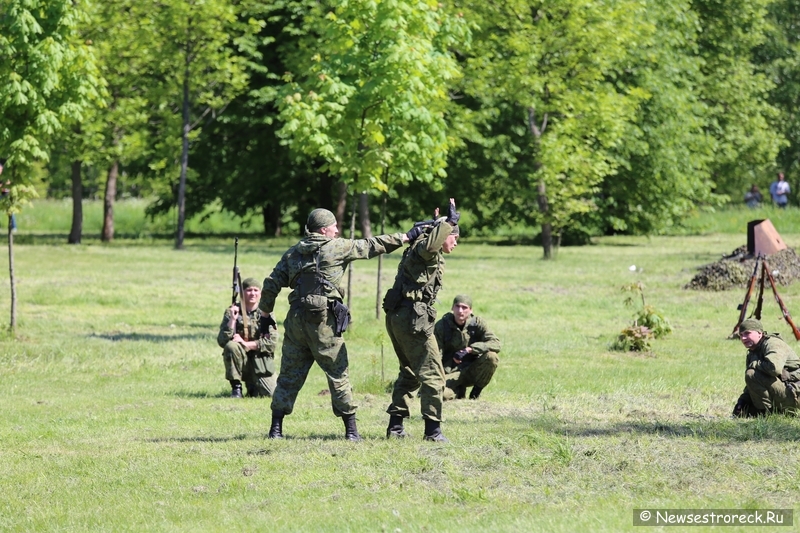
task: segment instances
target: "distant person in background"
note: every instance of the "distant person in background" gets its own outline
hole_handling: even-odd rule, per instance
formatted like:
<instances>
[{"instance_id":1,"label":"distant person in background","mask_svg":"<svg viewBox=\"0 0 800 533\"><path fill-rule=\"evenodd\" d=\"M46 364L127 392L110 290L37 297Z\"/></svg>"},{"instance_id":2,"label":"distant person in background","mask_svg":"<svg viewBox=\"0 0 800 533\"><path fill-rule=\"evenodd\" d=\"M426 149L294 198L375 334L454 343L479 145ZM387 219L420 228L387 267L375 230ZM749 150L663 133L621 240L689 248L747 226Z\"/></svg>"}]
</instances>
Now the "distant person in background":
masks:
<instances>
[{"instance_id":1,"label":"distant person in background","mask_svg":"<svg viewBox=\"0 0 800 533\"><path fill-rule=\"evenodd\" d=\"M754 183L744 197L744 200L747 206L751 208L758 208L762 204L763 198L758 187Z\"/></svg>"},{"instance_id":2,"label":"distant person in background","mask_svg":"<svg viewBox=\"0 0 800 533\"><path fill-rule=\"evenodd\" d=\"M778 179L770 185L770 193L773 201L779 208L785 208L788 203L788 194L790 191L790 186L785 180L784 173L780 172L778 174Z\"/></svg>"},{"instance_id":3,"label":"distant person in background","mask_svg":"<svg viewBox=\"0 0 800 533\"><path fill-rule=\"evenodd\" d=\"M2 189L0 189L0 196L7 196L10 192L9 188L11 184L9 179L2 185ZM17 228L16 220L15 215L12 214L9 218L9 226L12 231L15 232ZM2 175L7 159L3 158L0 158L0 175Z\"/></svg>"},{"instance_id":4,"label":"distant person in background","mask_svg":"<svg viewBox=\"0 0 800 533\"><path fill-rule=\"evenodd\" d=\"M771 413L787 413L796 414L800 405L798 397L800 389L800 359L790 346L776 334L767 334L759 320L750 318L743 321L739 327L739 338L748 351L746 360L745 387L733 410L733 417L747 418L761 416Z\"/></svg>"},{"instance_id":5,"label":"distant person in background","mask_svg":"<svg viewBox=\"0 0 800 533\"><path fill-rule=\"evenodd\" d=\"M246 386L248 397L271 397L276 386L275 360L274 355L278 334L273 314L264 314L258 308L261 295L261 285L256 278L246 278L242 283L242 304L232 304L225 312L218 335L218 345L223 348L223 358L225 369L225 376L231 385L231 398L242 398L242 381ZM262 315L268 316L269 320L262 321ZM243 314L247 315L247 328L245 324Z\"/></svg>"}]
</instances>

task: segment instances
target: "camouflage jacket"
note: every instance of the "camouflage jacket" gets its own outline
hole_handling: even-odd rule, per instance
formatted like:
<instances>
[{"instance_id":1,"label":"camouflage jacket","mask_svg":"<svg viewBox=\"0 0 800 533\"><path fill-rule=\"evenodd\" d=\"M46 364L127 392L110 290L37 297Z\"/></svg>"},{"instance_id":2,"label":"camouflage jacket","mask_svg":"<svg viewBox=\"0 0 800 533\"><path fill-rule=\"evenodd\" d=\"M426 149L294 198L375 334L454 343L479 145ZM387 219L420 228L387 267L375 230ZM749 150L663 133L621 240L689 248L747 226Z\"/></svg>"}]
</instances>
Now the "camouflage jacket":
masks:
<instances>
[{"instance_id":1,"label":"camouflage jacket","mask_svg":"<svg viewBox=\"0 0 800 533\"><path fill-rule=\"evenodd\" d=\"M761 371L775 377L782 378L786 381L798 381L800 377L800 359L788 344L780 338L779 334L769 334L765 333L759 343L749 350L747 356L747 368Z\"/></svg>"},{"instance_id":2,"label":"camouflage jacket","mask_svg":"<svg viewBox=\"0 0 800 533\"><path fill-rule=\"evenodd\" d=\"M489 352L500 353L501 343L497 336L491 332L483 319L474 315L469 316L464 326L458 326L452 313L448 312L435 324L434 332L442 357L442 362L445 367L457 367L453 360L453 353L470 346L477 359Z\"/></svg>"},{"instance_id":3,"label":"camouflage jacket","mask_svg":"<svg viewBox=\"0 0 800 533\"><path fill-rule=\"evenodd\" d=\"M341 284L347 265L352 261L371 258L394 251L403 245L403 233L379 236L368 239L351 240L339 238L331 239L320 234L312 233L286 251L269 276L264 279L259 307L264 312L273 312L276 297L284 286L293 290L289 297L290 305L301 298L295 289L300 274L313 268L312 256L318 251L319 271L321 276L327 283L321 287L322 293L329 298L342 300L346 294Z\"/></svg>"},{"instance_id":4,"label":"camouflage jacket","mask_svg":"<svg viewBox=\"0 0 800 533\"><path fill-rule=\"evenodd\" d=\"M452 232L452 226L445 221L434 226L430 232L419 237L407 248L399 265L394 287L400 291L403 297L414 302L424 302L429 305L433 304L442 285L442 279L445 262L442 247L446 239Z\"/></svg>"},{"instance_id":5,"label":"camouflage jacket","mask_svg":"<svg viewBox=\"0 0 800 533\"><path fill-rule=\"evenodd\" d=\"M274 356L278 338L278 331L274 326L270 326L269 336L264 338L260 338L260 319L263 313L257 308L248 313L248 333L247 340L252 341L258 339L258 349L253 351L248 351L251 353ZM219 346L224 348L227 343L232 340L235 332L229 325L231 317L230 310L226 309L220 328L217 340ZM236 322L236 332L244 337L244 321L241 312Z\"/></svg>"}]
</instances>

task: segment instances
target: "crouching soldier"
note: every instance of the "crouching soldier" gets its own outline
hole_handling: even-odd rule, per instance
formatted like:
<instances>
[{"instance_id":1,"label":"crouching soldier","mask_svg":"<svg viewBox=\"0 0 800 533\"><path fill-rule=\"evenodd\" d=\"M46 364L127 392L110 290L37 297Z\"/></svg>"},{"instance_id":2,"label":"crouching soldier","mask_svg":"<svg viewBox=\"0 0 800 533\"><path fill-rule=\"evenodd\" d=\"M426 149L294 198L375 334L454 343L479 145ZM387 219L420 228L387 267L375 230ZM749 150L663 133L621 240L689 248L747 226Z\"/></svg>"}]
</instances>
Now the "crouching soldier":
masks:
<instances>
[{"instance_id":1,"label":"crouching soldier","mask_svg":"<svg viewBox=\"0 0 800 533\"><path fill-rule=\"evenodd\" d=\"M457 295L453 301L451 312L447 313L436 323L434 332L441 354L446 377L446 386L443 397L445 401L465 398L467 387L472 387L469 395L469 399L478 399L482 391L490 382L498 366L501 342L489 329L485 321L472 313L472 299L466 295Z\"/></svg>"},{"instance_id":2,"label":"crouching soldier","mask_svg":"<svg viewBox=\"0 0 800 533\"><path fill-rule=\"evenodd\" d=\"M238 304L234 304L225 311L217 339L219 346L223 348L223 359L225 367L225 377L231 383L231 398L242 398L242 381L246 385L248 397L271 397L276 385L276 378L274 353L278 335L274 316L270 313L267 320L262 321L262 312L257 308L261 297L261 285L256 278L247 278L242 283L242 300L244 307L244 314ZM268 331L261 332L264 324Z\"/></svg>"},{"instance_id":3,"label":"crouching soldier","mask_svg":"<svg viewBox=\"0 0 800 533\"><path fill-rule=\"evenodd\" d=\"M800 387L800 359L790 346L776 334L769 334L764 331L761 322L755 319L748 319L743 321L739 327L739 336L742 343L748 350L745 377L746 388L734 408L733 415L737 417L753 417L770 413L796 412L800 404L798 400L798 391Z\"/></svg>"}]
</instances>

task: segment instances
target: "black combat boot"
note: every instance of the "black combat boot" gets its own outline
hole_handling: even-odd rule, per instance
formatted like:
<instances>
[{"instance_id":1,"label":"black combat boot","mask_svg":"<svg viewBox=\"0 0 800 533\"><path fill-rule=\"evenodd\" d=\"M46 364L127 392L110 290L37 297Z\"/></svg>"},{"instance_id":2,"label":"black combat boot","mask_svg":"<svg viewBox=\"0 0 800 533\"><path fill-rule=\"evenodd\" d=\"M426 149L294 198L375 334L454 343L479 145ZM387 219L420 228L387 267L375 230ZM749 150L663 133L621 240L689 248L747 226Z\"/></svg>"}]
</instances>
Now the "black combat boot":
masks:
<instances>
[{"instance_id":1,"label":"black combat boot","mask_svg":"<svg viewBox=\"0 0 800 533\"><path fill-rule=\"evenodd\" d=\"M389 424L387 428L386 434L387 438L403 438L408 437L408 434L405 432L403 424L404 422L403 417L399 415L390 415L390 419Z\"/></svg>"},{"instance_id":2,"label":"black combat boot","mask_svg":"<svg viewBox=\"0 0 800 533\"><path fill-rule=\"evenodd\" d=\"M356 414L346 414L341 416L344 423L345 429L345 439L352 442L358 442L363 440L358 432L356 422Z\"/></svg>"},{"instance_id":3,"label":"black combat boot","mask_svg":"<svg viewBox=\"0 0 800 533\"><path fill-rule=\"evenodd\" d=\"M474 400L478 399L483 389L482 387L474 386L473 387L470 392L469 399Z\"/></svg>"},{"instance_id":4,"label":"black combat boot","mask_svg":"<svg viewBox=\"0 0 800 533\"><path fill-rule=\"evenodd\" d=\"M443 434L440 426L440 422L432 420L426 418L424 419L425 425L425 432L423 440L428 441L440 442L445 443L450 442Z\"/></svg>"},{"instance_id":5,"label":"black combat boot","mask_svg":"<svg viewBox=\"0 0 800 533\"><path fill-rule=\"evenodd\" d=\"M455 395L455 399L464 399L466 395L466 386L464 385L458 385L454 390Z\"/></svg>"},{"instance_id":6,"label":"black combat boot","mask_svg":"<svg viewBox=\"0 0 800 533\"><path fill-rule=\"evenodd\" d=\"M231 393L230 398L243 398L242 391L242 385L240 381L236 380L229 380L231 387Z\"/></svg>"},{"instance_id":7,"label":"black combat boot","mask_svg":"<svg viewBox=\"0 0 800 533\"><path fill-rule=\"evenodd\" d=\"M284 415L282 412L273 411L271 424L268 436L269 439L283 439L282 426Z\"/></svg>"}]
</instances>

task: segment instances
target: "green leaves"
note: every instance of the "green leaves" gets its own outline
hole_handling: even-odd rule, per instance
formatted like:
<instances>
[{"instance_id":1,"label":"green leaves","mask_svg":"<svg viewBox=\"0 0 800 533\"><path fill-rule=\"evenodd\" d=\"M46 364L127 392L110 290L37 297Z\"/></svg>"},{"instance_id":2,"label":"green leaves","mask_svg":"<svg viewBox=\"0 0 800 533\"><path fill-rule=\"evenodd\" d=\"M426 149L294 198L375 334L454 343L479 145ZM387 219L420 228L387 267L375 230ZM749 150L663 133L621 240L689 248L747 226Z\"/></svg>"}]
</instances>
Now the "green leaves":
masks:
<instances>
[{"instance_id":1,"label":"green leaves","mask_svg":"<svg viewBox=\"0 0 800 533\"><path fill-rule=\"evenodd\" d=\"M285 125L278 133L296 153L326 161L324 169L361 190L372 188L385 192L392 183L407 183L415 179L434 183L442 175L450 145L445 120L448 83L459 76L459 68L447 47L468 42L468 31L463 21L443 11L437 3L425 1L341 1L320 4L287 2L283 6L303 7L304 33L292 58L294 67L280 93L280 118Z\"/></svg>"},{"instance_id":2,"label":"green leaves","mask_svg":"<svg viewBox=\"0 0 800 533\"><path fill-rule=\"evenodd\" d=\"M50 138L67 122L81 119L87 107L99 98L100 81L90 45L79 40L78 26L86 22L86 10L90 5L88 1L52 0L9 0L3 5L4 13L0 20L0 57L4 58L0 65L0 79L6 80L0 86L0 152L9 158L16 180L24 180L26 171L35 161L48 159Z\"/></svg>"}]
</instances>

